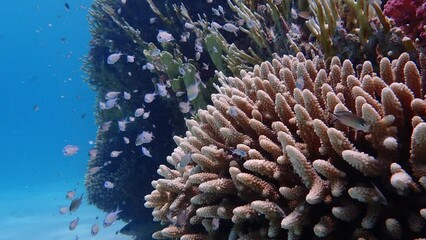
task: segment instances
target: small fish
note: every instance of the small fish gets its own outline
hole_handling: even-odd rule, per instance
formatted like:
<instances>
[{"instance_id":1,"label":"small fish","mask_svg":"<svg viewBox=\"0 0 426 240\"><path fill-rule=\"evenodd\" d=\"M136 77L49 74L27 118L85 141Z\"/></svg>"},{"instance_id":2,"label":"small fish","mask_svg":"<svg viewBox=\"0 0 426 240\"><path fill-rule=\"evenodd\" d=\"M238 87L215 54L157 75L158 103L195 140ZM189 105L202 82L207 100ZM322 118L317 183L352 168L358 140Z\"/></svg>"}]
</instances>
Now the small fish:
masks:
<instances>
[{"instance_id":1,"label":"small fish","mask_svg":"<svg viewBox=\"0 0 426 240\"><path fill-rule=\"evenodd\" d=\"M222 28L227 31L235 34L236 36L236 32L240 29L233 24L231 23L227 23L223 25Z\"/></svg>"},{"instance_id":2,"label":"small fish","mask_svg":"<svg viewBox=\"0 0 426 240\"><path fill-rule=\"evenodd\" d=\"M217 230L219 227L219 218L215 217L214 219L213 217L211 224L212 222L212 228L213 230Z\"/></svg>"},{"instance_id":3,"label":"small fish","mask_svg":"<svg viewBox=\"0 0 426 240\"><path fill-rule=\"evenodd\" d=\"M378 201L378 202L384 204L382 205L387 205L388 203L386 198L383 194L371 180L370 181L370 182L374 188L377 193L379 198Z\"/></svg>"},{"instance_id":4,"label":"small fish","mask_svg":"<svg viewBox=\"0 0 426 240\"><path fill-rule=\"evenodd\" d=\"M59 213L62 215L66 214L68 211L68 206L63 206L65 207L61 207L59 210Z\"/></svg>"},{"instance_id":5,"label":"small fish","mask_svg":"<svg viewBox=\"0 0 426 240\"><path fill-rule=\"evenodd\" d=\"M161 50L157 48L153 50L152 50L150 54L152 57L156 57L156 56L160 55L161 51Z\"/></svg>"},{"instance_id":6,"label":"small fish","mask_svg":"<svg viewBox=\"0 0 426 240\"><path fill-rule=\"evenodd\" d=\"M64 5L67 10L71 9L70 8L70 5L67 3L64 4Z\"/></svg>"},{"instance_id":7,"label":"small fish","mask_svg":"<svg viewBox=\"0 0 426 240\"><path fill-rule=\"evenodd\" d=\"M107 93L106 92L105 99L107 100L114 99L118 97L119 94L120 96L121 92L116 91L112 91Z\"/></svg>"},{"instance_id":8,"label":"small fish","mask_svg":"<svg viewBox=\"0 0 426 240\"><path fill-rule=\"evenodd\" d=\"M72 145L66 145L63 149L62 151L64 156L72 156L76 154L78 152L79 148L79 147Z\"/></svg>"},{"instance_id":9,"label":"small fish","mask_svg":"<svg viewBox=\"0 0 426 240\"><path fill-rule=\"evenodd\" d=\"M89 156L90 160L92 160L96 158L97 156L98 150L94 148L95 149L90 149L89 152Z\"/></svg>"},{"instance_id":10,"label":"small fish","mask_svg":"<svg viewBox=\"0 0 426 240\"><path fill-rule=\"evenodd\" d=\"M305 83L304 79L302 77L298 77L300 78L297 78L296 82L296 86L299 90L303 90Z\"/></svg>"},{"instance_id":11,"label":"small fish","mask_svg":"<svg viewBox=\"0 0 426 240\"><path fill-rule=\"evenodd\" d=\"M223 27L221 25L216 22L211 22L211 27L216 29L220 29Z\"/></svg>"},{"instance_id":12,"label":"small fish","mask_svg":"<svg viewBox=\"0 0 426 240\"><path fill-rule=\"evenodd\" d=\"M135 56L133 56L127 55L127 62L132 63L135 61Z\"/></svg>"},{"instance_id":13,"label":"small fish","mask_svg":"<svg viewBox=\"0 0 426 240\"><path fill-rule=\"evenodd\" d=\"M124 91L123 95L125 100L130 100L131 98L131 94L125 91Z\"/></svg>"},{"instance_id":14,"label":"small fish","mask_svg":"<svg viewBox=\"0 0 426 240\"><path fill-rule=\"evenodd\" d=\"M140 108L136 109L134 115L136 116L134 117L139 117L143 115L144 113L144 109L143 108Z\"/></svg>"},{"instance_id":15,"label":"small fish","mask_svg":"<svg viewBox=\"0 0 426 240\"><path fill-rule=\"evenodd\" d=\"M129 122L126 120L121 120L123 121L118 121L118 126L119 130L123 132L126 131L126 124Z\"/></svg>"},{"instance_id":16,"label":"small fish","mask_svg":"<svg viewBox=\"0 0 426 240\"><path fill-rule=\"evenodd\" d=\"M114 99L110 99L106 101L105 105L105 109L110 109L116 106L116 105L118 106L117 104L118 98L112 98Z\"/></svg>"},{"instance_id":17,"label":"small fish","mask_svg":"<svg viewBox=\"0 0 426 240\"><path fill-rule=\"evenodd\" d=\"M146 119L150 116L150 112L147 112L143 113L142 117L144 118L142 119Z\"/></svg>"},{"instance_id":18,"label":"small fish","mask_svg":"<svg viewBox=\"0 0 426 240\"><path fill-rule=\"evenodd\" d=\"M149 93L145 94L144 99L145 102L147 103L151 103L155 98L156 95L158 95L154 92L155 93Z\"/></svg>"},{"instance_id":19,"label":"small fish","mask_svg":"<svg viewBox=\"0 0 426 240\"><path fill-rule=\"evenodd\" d=\"M38 112L40 109L39 104L38 106L37 104L33 106L33 108L34 112Z\"/></svg>"},{"instance_id":20,"label":"small fish","mask_svg":"<svg viewBox=\"0 0 426 240\"><path fill-rule=\"evenodd\" d=\"M180 102L179 104L179 108L182 113L188 113L190 111L191 107L190 101L186 102Z\"/></svg>"},{"instance_id":21,"label":"small fish","mask_svg":"<svg viewBox=\"0 0 426 240\"><path fill-rule=\"evenodd\" d=\"M202 65L203 65L202 69L205 70L209 70L209 65L203 62Z\"/></svg>"},{"instance_id":22,"label":"small fish","mask_svg":"<svg viewBox=\"0 0 426 240\"><path fill-rule=\"evenodd\" d=\"M98 233L100 229L98 223L97 225L96 223L92 225L91 230L91 234L92 236L96 236Z\"/></svg>"},{"instance_id":23,"label":"small fish","mask_svg":"<svg viewBox=\"0 0 426 240\"><path fill-rule=\"evenodd\" d=\"M336 112L331 112L336 119L337 120L343 124L349 127L351 127L357 130L360 130L364 132L369 132L370 124L368 123L362 118L355 114L348 111L334 111ZM334 122L335 120L331 121Z\"/></svg>"},{"instance_id":24,"label":"small fish","mask_svg":"<svg viewBox=\"0 0 426 240\"><path fill-rule=\"evenodd\" d=\"M306 20L308 20L312 17L311 16L309 11L302 11L298 13L298 16Z\"/></svg>"},{"instance_id":25,"label":"small fish","mask_svg":"<svg viewBox=\"0 0 426 240\"><path fill-rule=\"evenodd\" d=\"M114 54L110 54L107 58L107 64L114 64L120 59L121 55L124 55L121 53L112 53Z\"/></svg>"},{"instance_id":26,"label":"small fish","mask_svg":"<svg viewBox=\"0 0 426 240\"><path fill-rule=\"evenodd\" d=\"M177 92L176 93L176 97L179 97L185 94L187 92L179 91Z\"/></svg>"},{"instance_id":27,"label":"small fish","mask_svg":"<svg viewBox=\"0 0 426 240\"><path fill-rule=\"evenodd\" d=\"M202 82L198 80L196 80L195 83L192 84L186 88L187 92L187 94L188 100L193 101L198 95L200 90L199 88L199 84Z\"/></svg>"},{"instance_id":28,"label":"small fish","mask_svg":"<svg viewBox=\"0 0 426 240\"><path fill-rule=\"evenodd\" d=\"M92 175L96 174L98 172L103 168L101 167L93 167L89 169L89 174Z\"/></svg>"},{"instance_id":29,"label":"small fish","mask_svg":"<svg viewBox=\"0 0 426 240\"><path fill-rule=\"evenodd\" d=\"M225 13L225 12L222 6L220 5L218 6L218 10L223 16Z\"/></svg>"},{"instance_id":30,"label":"small fish","mask_svg":"<svg viewBox=\"0 0 426 240\"><path fill-rule=\"evenodd\" d=\"M74 198L76 193L76 189L68 191L67 192L65 198L69 200L69 199L73 199Z\"/></svg>"},{"instance_id":31,"label":"small fish","mask_svg":"<svg viewBox=\"0 0 426 240\"><path fill-rule=\"evenodd\" d=\"M236 117L238 116L238 112L236 107L235 106L231 106L231 108L230 106L227 112L230 116L235 117Z\"/></svg>"},{"instance_id":32,"label":"small fish","mask_svg":"<svg viewBox=\"0 0 426 240\"><path fill-rule=\"evenodd\" d=\"M218 10L214 8L212 8L213 14L217 16L220 16L220 14L219 10Z\"/></svg>"},{"instance_id":33,"label":"small fish","mask_svg":"<svg viewBox=\"0 0 426 240\"><path fill-rule=\"evenodd\" d=\"M111 189L115 187L115 184L109 181L105 181L104 183L104 187L108 189Z\"/></svg>"},{"instance_id":34,"label":"small fish","mask_svg":"<svg viewBox=\"0 0 426 240\"><path fill-rule=\"evenodd\" d=\"M155 17L153 17L149 19L150 24L154 24L157 20L157 18Z\"/></svg>"},{"instance_id":35,"label":"small fish","mask_svg":"<svg viewBox=\"0 0 426 240\"><path fill-rule=\"evenodd\" d=\"M117 209L113 212L108 213L105 217L104 221L103 222L103 227L105 228L110 226L115 222L118 217L118 214L123 210L119 210L118 206Z\"/></svg>"},{"instance_id":36,"label":"small fish","mask_svg":"<svg viewBox=\"0 0 426 240\"><path fill-rule=\"evenodd\" d=\"M179 164L180 169L181 168L185 167L188 163L192 161L192 157L191 159L192 154L190 153L189 153L185 154L185 155L181 157Z\"/></svg>"},{"instance_id":37,"label":"small fish","mask_svg":"<svg viewBox=\"0 0 426 240\"><path fill-rule=\"evenodd\" d=\"M141 148L142 154L146 156L151 158L153 156L149 153L151 152L146 148L142 146Z\"/></svg>"},{"instance_id":38,"label":"small fish","mask_svg":"<svg viewBox=\"0 0 426 240\"><path fill-rule=\"evenodd\" d=\"M237 155L242 158L246 157L247 156L247 152L236 148L237 149L233 149L232 148L231 153Z\"/></svg>"},{"instance_id":39,"label":"small fish","mask_svg":"<svg viewBox=\"0 0 426 240\"><path fill-rule=\"evenodd\" d=\"M152 132L144 131L142 133L137 136L135 143L136 146L139 146L146 143L150 143L154 138L154 136Z\"/></svg>"},{"instance_id":40,"label":"small fish","mask_svg":"<svg viewBox=\"0 0 426 240\"><path fill-rule=\"evenodd\" d=\"M106 108L106 103L104 102L99 102L99 106L101 110L105 110Z\"/></svg>"},{"instance_id":41,"label":"small fish","mask_svg":"<svg viewBox=\"0 0 426 240\"><path fill-rule=\"evenodd\" d=\"M115 158L119 156L122 152L123 151L113 151L110 153L110 157Z\"/></svg>"},{"instance_id":42,"label":"small fish","mask_svg":"<svg viewBox=\"0 0 426 240\"><path fill-rule=\"evenodd\" d=\"M160 83L155 84L157 85L157 94L163 97L167 96L168 92L166 88L167 86L167 85Z\"/></svg>"},{"instance_id":43,"label":"small fish","mask_svg":"<svg viewBox=\"0 0 426 240\"><path fill-rule=\"evenodd\" d=\"M109 129L112 123L112 121L108 121L103 123L102 124L100 128L100 131L103 132L107 132Z\"/></svg>"},{"instance_id":44,"label":"small fish","mask_svg":"<svg viewBox=\"0 0 426 240\"><path fill-rule=\"evenodd\" d=\"M75 229L77 226L79 222L80 218L78 216L77 218L70 222L69 226L69 230L71 230L71 231Z\"/></svg>"},{"instance_id":45,"label":"small fish","mask_svg":"<svg viewBox=\"0 0 426 240\"><path fill-rule=\"evenodd\" d=\"M159 43L166 43L171 41L174 40L173 36L169 33L166 31L159 30L159 31L156 38Z\"/></svg>"},{"instance_id":46,"label":"small fish","mask_svg":"<svg viewBox=\"0 0 426 240\"><path fill-rule=\"evenodd\" d=\"M151 63L147 62L149 63L147 63L141 67L143 68L141 69L146 70L147 69L151 71L155 69L155 66Z\"/></svg>"},{"instance_id":47,"label":"small fish","mask_svg":"<svg viewBox=\"0 0 426 240\"><path fill-rule=\"evenodd\" d=\"M250 20L246 21L246 24L249 29L250 29L256 26L256 22L253 20Z\"/></svg>"},{"instance_id":48,"label":"small fish","mask_svg":"<svg viewBox=\"0 0 426 240\"><path fill-rule=\"evenodd\" d=\"M180 37L180 41L183 42L187 42L190 37L190 32L183 32Z\"/></svg>"},{"instance_id":49,"label":"small fish","mask_svg":"<svg viewBox=\"0 0 426 240\"><path fill-rule=\"evenodd\" d=\"M125 144L129 144L130 142L129 138L125 137L123 137L123 140Z\"/></svg>"},{"instance_id":50,"label":"small fish","mask_svg":"<svg viewBox=\"0 0 426 240\"><path fill-rule=\"evenodd\" d=\"M76 211L80 206L82 202L83 197L83 193L80 198L76 198L72 200L69 206L69 211L72 212Z\"/></svg>"}]
</instances>

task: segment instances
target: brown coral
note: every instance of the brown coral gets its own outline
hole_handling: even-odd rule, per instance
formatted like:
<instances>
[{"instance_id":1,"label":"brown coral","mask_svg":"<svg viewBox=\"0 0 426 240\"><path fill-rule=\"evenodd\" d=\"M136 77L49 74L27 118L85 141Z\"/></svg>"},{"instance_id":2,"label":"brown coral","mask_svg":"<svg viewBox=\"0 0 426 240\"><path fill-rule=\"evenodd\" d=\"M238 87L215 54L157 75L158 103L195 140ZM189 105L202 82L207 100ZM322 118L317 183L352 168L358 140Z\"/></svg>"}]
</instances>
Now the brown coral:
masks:
<instances>
[{"instance_id":1,"label":"brown coral","mask_svg":"<svg viewBox=\"0 0 426 240\"><path fill-rule=\"evenodd\" d=\"M349 61L340 62L339 58L333 58L331 68L322 68L325 64L318 59L308 61L300 52L297 57L286 56L255 66L253 72L241 71L240 77L226 77L218 72L221 86L216 86L219 93L212 96L213 106L199 111L197 120L187 120L188 131L185 138L175 138L178 146L168 160L179 172L157 181L153 184L156 189L146 197L146 207L154 207L153 216L168 227L152 236L157 239L173 238L196 239L200 236L218 239L310 239L316 236L331 239L348 239L353 238L408 239L425 236L426 194L426 128L422 78L414 62L410 62L405 54L393 63L386 59L381 62L380 75L373 72L370 63L365 63L360 72L364 76L359 79ZM346 111L356 114L369 124L368 132L358 131L333 119L330 112ZM186 154L192 154L192 161L183 168L178 165L179 159ZM178 224L173 219L181 217L183 212L185 224ZM193 136L200 140L194 141Z\"/></svg>"}]
</instances>

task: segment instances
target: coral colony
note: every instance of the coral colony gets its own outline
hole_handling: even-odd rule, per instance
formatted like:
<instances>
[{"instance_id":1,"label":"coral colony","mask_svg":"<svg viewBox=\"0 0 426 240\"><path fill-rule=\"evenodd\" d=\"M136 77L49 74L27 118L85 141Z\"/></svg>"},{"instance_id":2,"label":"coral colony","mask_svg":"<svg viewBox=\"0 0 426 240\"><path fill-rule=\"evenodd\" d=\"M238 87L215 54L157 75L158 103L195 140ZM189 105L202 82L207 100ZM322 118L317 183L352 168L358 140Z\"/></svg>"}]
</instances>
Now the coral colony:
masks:
<instances>
[{"instance_id":1,"label":"coral colony","mask_svg":"<svg viewBox=\"0 0 426 240\"><path fill-rule=\"evenodd\" d=\"M86 61L87 82L98 92L96 114L99 127L95 148L91 150L85 184L88 201L109 214L108 226L118 218L130 223L118 232L140 238L192 240L225 239L425 239L426 233L426 68L425 42L426 5L423 1L313 0L283 1L268 0L136 1L95 0L90 11L92 40L90 53ZM78 150L67 146L63 154L71 155ZM92 231L100 231L98 225Z\"/></svg>"}]
</instances>

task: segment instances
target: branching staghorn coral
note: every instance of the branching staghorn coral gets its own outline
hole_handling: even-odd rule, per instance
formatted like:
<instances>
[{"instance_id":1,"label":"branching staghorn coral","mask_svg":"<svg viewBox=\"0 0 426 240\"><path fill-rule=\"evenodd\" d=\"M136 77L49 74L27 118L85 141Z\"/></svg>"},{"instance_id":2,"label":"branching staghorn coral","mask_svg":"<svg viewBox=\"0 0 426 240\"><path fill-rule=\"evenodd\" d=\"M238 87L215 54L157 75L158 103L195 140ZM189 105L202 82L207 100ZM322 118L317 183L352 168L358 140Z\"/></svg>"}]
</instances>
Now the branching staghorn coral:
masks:
<instances>
[{"instance_id":1,"label":"branching staghorn coral","mask_svg":"<svg viewBox=\"0 0 426 240\"><path fill-rule=\"evenodd\" d=\"M328 239L409 239L425 237L426 187L426 101L424 97L426 90L421 73L426 66L416 66L405 53L391 63L386 57L380 61L380 73L374 73L371 62L365 61L360 72L356 73L351 62L334 57L328 68L321 59L308 60L300 53L294 57L285 55L255 66L253 72L241 71L239 76L227 77L218 72L221 85L217 87L219 94L212 95L213 105L198 111L196 118L185 120L188 130L185 137L174 136L177 147L167 160L171 167L161 165L157 173L163 177L151 183L156 190L145 197L145 207L153 208L154 220L166 225L164 229L153 234L153 239L311 239L317 237ZM364 125L363 131L355 129L342 119L335 121L339 113L351 111L355 126ZM420 62L424 63L425 55L420 55Z\"/></svg>"}]
</instances>

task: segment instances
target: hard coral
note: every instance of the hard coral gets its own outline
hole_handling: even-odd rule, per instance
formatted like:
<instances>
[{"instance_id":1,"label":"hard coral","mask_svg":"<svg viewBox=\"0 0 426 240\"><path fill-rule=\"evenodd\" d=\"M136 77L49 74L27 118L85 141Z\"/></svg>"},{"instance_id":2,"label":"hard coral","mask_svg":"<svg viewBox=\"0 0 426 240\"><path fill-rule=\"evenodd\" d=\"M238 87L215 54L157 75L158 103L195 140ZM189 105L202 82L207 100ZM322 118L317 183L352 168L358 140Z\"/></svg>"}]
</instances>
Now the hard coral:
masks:
<instances>
[{"instance_id":1,"label":"hard coral","mask_svg":"<svg viewBox=\"0 0 426 240\"><path fill-rule=\"evenodd\" d=\"M408 36L413 39L419 38L418 42L421 46L425 46L426 36L426 28L425 30L426 22L426 3L422 0L388 0L384 7L384 12L387 16L392 17L397 25L401 27Z\"/></svg>"},{"instance_id":2,"label":"hard coral","mask_svg":"<svg viewBox=\"0 0 426 240\"><path fill-rule=\"evenodd\" d=\"M145 206L153 209L154 219L168 226L152 235L156 239L180 238L185 239L311 239L318 236L327 239L409 239L425 236L426 188L426 112L425 89L416 63L409 61L408 53L391 63L386 57L380 61L380 74L374 73L371 62L364 62L362 70L355 72L349 59L342 62L336 57L332 58L330 67L325 68L325 63L320 59L308 60L300 53L295 57L290 56L276 57L271 61L255 66L253 72L241 71L240 77L226 77L218 72L221 86L217 86L219 93L212 95L213 106L208 106L206 110L199 110L196 118L185 121L188 129L185 137L173 137L178 146L167 160L172 168L162 165L157 171L163 178L152 183L155 190L145 197ZM339 122L332 121L331 112L335 113L349 110L370 125L368 132L358 131ZM420 62L426 62L423 54ZM188 156L193 160L186 164Z\"/></svg>"}]
</instances>

